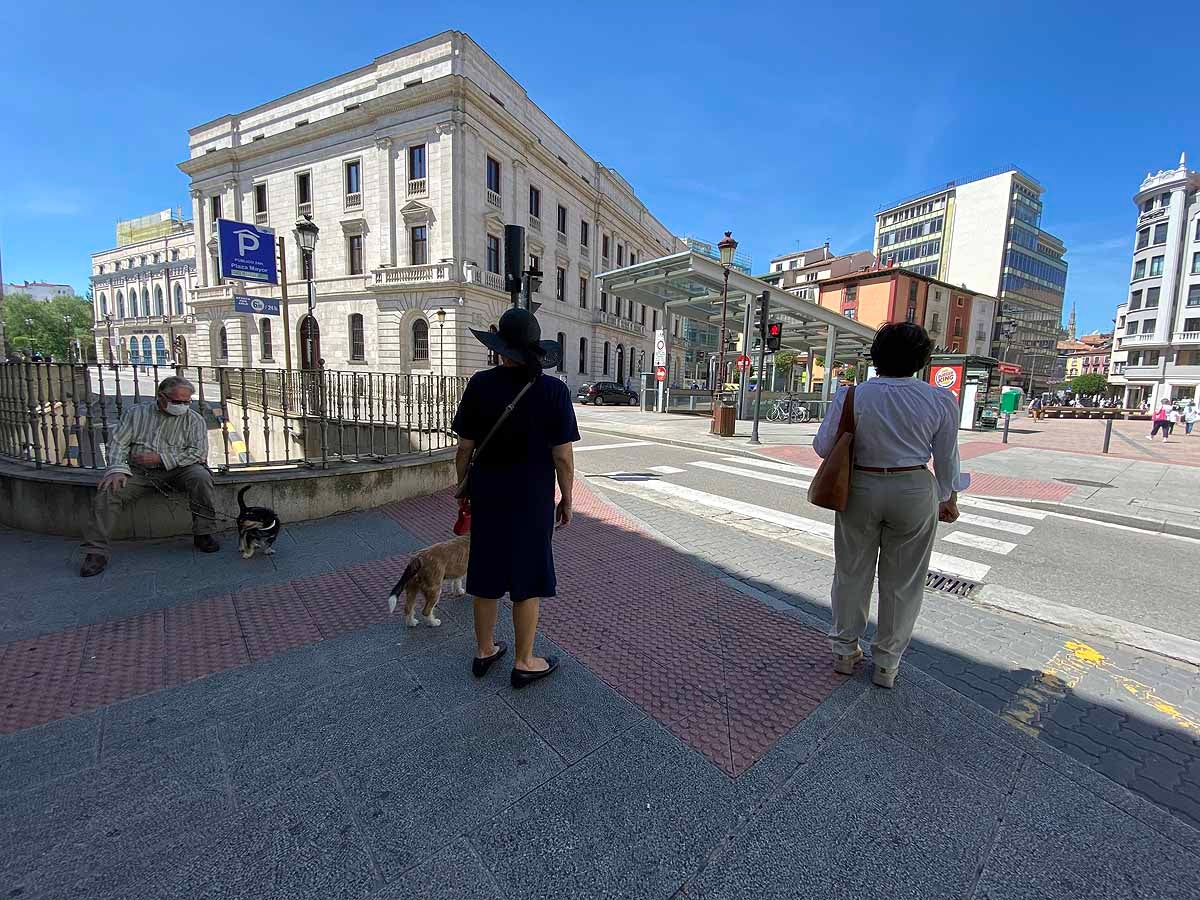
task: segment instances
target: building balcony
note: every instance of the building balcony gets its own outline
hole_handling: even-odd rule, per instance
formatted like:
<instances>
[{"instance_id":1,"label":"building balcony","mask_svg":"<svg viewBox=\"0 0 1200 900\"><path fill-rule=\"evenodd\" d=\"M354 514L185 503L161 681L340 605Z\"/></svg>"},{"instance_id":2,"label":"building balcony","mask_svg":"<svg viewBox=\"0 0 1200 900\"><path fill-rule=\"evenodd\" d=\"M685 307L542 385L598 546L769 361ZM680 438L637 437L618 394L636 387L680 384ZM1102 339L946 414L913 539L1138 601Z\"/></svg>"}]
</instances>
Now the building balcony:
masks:
<instances>
[{"instance_id":1,"label":"building balcony","mask_svg":"<svg viewBox=\"0 0 1200 900\"><path fill-rule=\"evenodd\" d=\"M562 232L557 232L557 243L561 246L565 248L568 246L568 239L566 234Z\"/></svg>"},{"instance_id":2,"label":"building balcony","mask_svg":"<svg viewBox=\"0 0 1200 900\"><path fill-rule=\"evenodd\" d=\"M502 209L502 202L501 195L497 192L491 189L486 189L486 202L497 209Z\"/></svg>"},{"instance_id":3,"label":"building balcony","mask_svg":"<svg viewBox=\"0 0 1200 900\"><path fill-rule=\"evenodd\" d=\"M1200 331L1186 331L1184 332L1176 332L1173 337L1173 343L1178 344L1200 344Z\"/></svg>"},{"instance_id":4,"label":"building balcony","mask_svg":"<svg viewBox=\"0 0 1200 900\"><path fill-rule=\"evenodd\" d=\"M380 268L372 271L373 286L375 289L391 287L439 283L454 281L456 268L453 260L446 260L433 264Z\"/></svg>"},{"instance_id":5,"label":"building balcony","mask_svg":"<svg viewBox=\"0 0 1200 900\"><path fill-rule=\"evenodd\" d=\"M349 211L354 210L360 210L363 205L363 200L362 191L357 192L353 192L345 194L345 210Z\"/></svg>"},{"instance_id":6,"label":"building balcony","mask_svg":"<svg viewBox=\"0 0 1200 900\"><path fill-rule=\"evenodd\" d=\"M255 225L264 226L268 224L268 211L259 211L254 213L254 219Z\"/></svg>"},{"instance_id":7,"label":"building balcony","mask_svg":"<svg viewBox=\"0 0 1200 900\"><path fill-rule=\"evenodd\" d=\"M539 217L531 213L530 212L528 219L530 229L537 232L541 233L541 221Z\"/></svg>"},{"instance_id":8,"label":"building balcony","mask_svg":"<svg viewBox=\"0 0 1200 900\"><path fill-rule=\"evenodd\" d=\"M483 271L482 283L488 288L494 290L504 293L504 276L500 273L487 271Z\"/></svg>"},{"instance_id":9,"label":"building balcony","mask_svg":"<svg viewBox=\"0 0 1200 900\"><path fill-rule=\"evenodd\" d=\"M1155 342L1155 335L1152 333L1127 335L1120 338L1122 347L1134 345L1147 344Z\"/></svg>"},{"instance_id":10,"label":"building balcony","mask_svg":"<svg viewBox=\"0 0 1200 900\"><path fill-rule=\"evenodd\" d=\"M646 326L635 321L615 315L611 312L596 310L593 314L593 323L602 325L632 334L644 337L647 331Z\"/></svg>"},{"instance_id":11,"label":"building balcony","mask_svg":"<svg viewBox=\"0 0 1200 900\"><path fill-rule=\"evenodd\" d=\"M427 193L427 179L423 177L421 178L409 179L407 183L407 194L409 197L422 196Z\"/></svg>"},{"instance_id":12,"label":"building balcony","mask_svg":"<svg viewBox=\"0 0 1200 900\"><path fill-rule=\"evenodd\" d=\"M1158 219L1166 217L1168 213L1168 208L1157 207L1150 211L1140 214L1138 220L1138 225L1140 226L1146 223L1152 222Z\"/></svg>"},{"instance_id":13,"label":"building balcony","mask_svg":"<svg viewBox=\"0 0 1200 900\"><path fill-rule=\"evenodd\" d=\"M299 216L307 216L311 217L313 213L313 203L310 201L303 203L299 203L297 207L297 212Z\"/></svg>"}]
</instances>

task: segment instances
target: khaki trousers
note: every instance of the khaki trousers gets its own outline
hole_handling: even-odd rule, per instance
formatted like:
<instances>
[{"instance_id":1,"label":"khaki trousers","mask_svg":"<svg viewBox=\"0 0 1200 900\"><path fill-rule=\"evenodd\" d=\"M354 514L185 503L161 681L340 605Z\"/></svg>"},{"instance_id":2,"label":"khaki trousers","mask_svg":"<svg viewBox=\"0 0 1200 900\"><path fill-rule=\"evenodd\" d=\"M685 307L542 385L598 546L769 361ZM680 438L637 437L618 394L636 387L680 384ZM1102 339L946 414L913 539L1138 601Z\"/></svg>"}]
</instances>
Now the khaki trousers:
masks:
<instances>
[{"instance_id":1,"label":"khaki trousers","mask_svg":"<svg viewBox=\"0 0 1200 900\"><path fill-rule=\"evenodd\" d=\"M110 538L117 519L123 508L141 498L160 494L159 485L166 494L176 494L175 502L184 502L183 495L189 500L193 515L193 534L198 535L211 534L220 530L220 526L213 516L215 498L212 474L203 464L198 463L169 470L135 470L120 491L97 490L90 515L85 523L83 551L107 557L111 554Z\"/></svg>"},{"instance_id":2,"label":"khaki trousers","mask_svg":"<svg viewBox=\"0 0 1200 900\"><path fill-rule=\"evenodd\" d=\"M833 620L830 635L834 654L853 655L866 628L874 579L878 567L879 602L876 635L872 647L875 663L888 668L897 667L909 643L921 606L937 523L937 493L933 475L927 469L889 474L853 471L847 510L835 514L835 573L832 591Z\"/></svg>"}]
</instances>

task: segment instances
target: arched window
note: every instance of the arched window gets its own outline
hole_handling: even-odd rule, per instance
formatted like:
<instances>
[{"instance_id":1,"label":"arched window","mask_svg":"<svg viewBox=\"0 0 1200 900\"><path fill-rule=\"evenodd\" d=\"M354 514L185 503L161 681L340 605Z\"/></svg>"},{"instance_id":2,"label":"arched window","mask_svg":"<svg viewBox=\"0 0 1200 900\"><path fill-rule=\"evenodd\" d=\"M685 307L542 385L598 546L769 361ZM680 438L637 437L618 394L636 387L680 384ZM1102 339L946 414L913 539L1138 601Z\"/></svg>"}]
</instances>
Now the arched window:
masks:
<instances>
[{"instance_id":1,"label":"arched window","mask_svg":"<svg viewBox=\"0 0 1200 900\"><path fill-rule=\"evenodd\" d=\"M171 260L179 260L179 249L171 249Z\"/></svg>"},{"instance_id":2,"label":"arched window","mask_svg":"<svg viewBox=\"0 0 1200 900\"><path fill-rule=\"evenodd\" d=\"M559 345L559 359L556 370L559 372L566 372L566 366L565 335L562 331L557 334L557 341Z\"/></svg>"},{"instance_id":3,"label":"arched window","mask_svg":"<svg viewBox=\"0 0 1200 900\"><path fill-rule=\"evenodd\" d=\"M142 315L149 317L151 315L150 296L148 288L143 287L142 292Z\"/></svg>"},{"instance_id":4,"label":"arched window","mask_svg":"<svg viewBox=\"0 0 1200 900\"><path fill-rule=\"evenodd\" d=\"M123 293L119 290L116 294L116 315L119 320L123 320L125 317L125 303Z\"/></svg>"},{"instance_id":5,"label":"arched window","mask_svg":"<svg viewBox=\"0 0 1200 900\"><path fill-rule=\"evenodd\" d=\"M136 337L131 337L129 341L129 353L131 361L136 363L140 357L140 349L138 341Z\"/></svg>"},{"instance_id":6,"label":"arched window","mask_svg":"<svg viewBox=\"0 0 1200 900\"><path fill-rule=\"evenodd\" d=\"M616 348L616 379L618 383L624 383L625 377L625 358L623 345L618 344Z\"/></svg>"},{"instance_id":7,"label":"arched window","mask_svg":"<svg viewBox=\"0 0 1200 900\"><path fill-rule=\"evenodd\" d=\"M586 360L588 351L586 338L580 338L579 343L579 355L578 372L581 374L586 374L587 370Z\"/></svg>"},{"instance_id":8,"label":"arched window","mask_svg":"<svg viewBox=\"0 0 1200 900\"><path fill-rule=\"evenodd\" d=\"M360 361L365 360L365 347L364 320L361 314L356 313L349 316L349 351L351 360ZM414 345L415 343L415 332L414 334Z\"/></svg>"},{"instance_id":9,"label":"arched window","mask_svg":"<svg viewBox=\"0 0 1200 900\"><path fill-rule=\"evenodd\" d=\"M154 253L152 258L154 264L158 264L160 261L160 256L158 253Z\"/></svg>"},{"instance_id":10,"label":"arched window","mask_svg":"<svg viewBox=\"0 0 1200 900\"><path fill-rule=\"evenodd\" d=\"M99 296L100 311L102 317L108 315L108 304L106 294L101 292Z\"/></svg>"},{"instance_id":11,"label":"arched window","mask_svg":"<svg viewBox=\"0 0 1200 900\"><path fill-rule=\"evenodd\" d=\"M151 344L149 336L143 336L141 340L141 352L143 365L149 365L152 360L152 355Z\"/></svg>"},{"instance_id":12,"label":"arched window","mask_svg":"<svg viewBox=\"0 0 1200 900\"><path fill-rule=\"evenodd\" d=\"M228 350L228 338L225 326L221 326L218 336L218 355L221 360L227 360L229 355Z\"/></svg>"},{"instance_id":13,"label":"arched window","mask_svg":"<svg viewBox=\"0 0 1200 900\"><path fill-rule=\"evenodd\" d=\"M603 346L602 374L607 375L609 374L610 342L606 341Z\"/></svg>"},{"instance_id":14,"label":"arched window","mask_svg":"<svg viewBox=\"0 0 1200 900\"><path fill-rule=\"evenodd\" d=\"M176 283L174 287L174 313L177 315L184 315L183 294L182 284Z\"/></svg>"},{"instance_id":15,"label":"arched window","mask_svg":"<svg viewBox=\"0 0 1200 900\"><path fill-rule=\"evenodd\" d=\"M161 316L165 313L163 293L161 286L156 286L155 291L155 314Z\"/></svg>"},{"instance_id":16,"label":"arched window","mask_svg":"<svg viewBox=\"0 0 1200 900\"><path fill-rule=\"evenodd\" d=\"M412 361L429 361L429 329L427 321L422 318L413 322L412 329Z\"/></svg>"},{"instance_id":17,"label":"arched window","mask_svg":"<svg viewBox=\"0 0 1200 900\"><path fill-rule=\"evenodd\" d=\"M273 356L272 328L270 319L264 317L261 322L260 339L260 355L263 360L271 360Z\"/></svg>"},{"instance_id":18,"label":"arched window","mask_svg":"<svg viewBox=\"0 0 1200 900\"><path fill-rule=\"evenodd\" d=\"M155 360L158 365L166 365L168 362L168 358L165 340L162 335L157 335L154 343L155 353Z\"/></svg>"}]
</instances>

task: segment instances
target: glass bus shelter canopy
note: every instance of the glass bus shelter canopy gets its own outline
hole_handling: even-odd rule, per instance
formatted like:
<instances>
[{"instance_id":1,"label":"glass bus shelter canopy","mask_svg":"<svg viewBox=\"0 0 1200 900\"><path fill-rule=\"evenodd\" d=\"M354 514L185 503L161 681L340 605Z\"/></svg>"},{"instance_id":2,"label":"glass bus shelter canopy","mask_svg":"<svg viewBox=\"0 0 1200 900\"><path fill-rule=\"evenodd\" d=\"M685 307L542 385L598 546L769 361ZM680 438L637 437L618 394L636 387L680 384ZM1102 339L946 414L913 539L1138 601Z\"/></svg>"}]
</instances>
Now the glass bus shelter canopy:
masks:
<instances>
[{"instance_id":1,"label":"glass bus shelter canopy","mask_svg":"<svg viewBox=\"0 0 1200 900\"><path fill-rule=\"evenodd\" d=\"M601 291L720 328L724 270L718 261L692 251L685 251L598 274ZM729 277L727 332L739 334L743 331L746 306L765 290L769 293L769 320L783 323L782 348L805 354L811 347L816 355L824 357L831 331L834 342L834 358L837 363L852 363L868 356L875 330L810 301L806 301L746 274L731 269Z\"/></svg>"}]
</instances>

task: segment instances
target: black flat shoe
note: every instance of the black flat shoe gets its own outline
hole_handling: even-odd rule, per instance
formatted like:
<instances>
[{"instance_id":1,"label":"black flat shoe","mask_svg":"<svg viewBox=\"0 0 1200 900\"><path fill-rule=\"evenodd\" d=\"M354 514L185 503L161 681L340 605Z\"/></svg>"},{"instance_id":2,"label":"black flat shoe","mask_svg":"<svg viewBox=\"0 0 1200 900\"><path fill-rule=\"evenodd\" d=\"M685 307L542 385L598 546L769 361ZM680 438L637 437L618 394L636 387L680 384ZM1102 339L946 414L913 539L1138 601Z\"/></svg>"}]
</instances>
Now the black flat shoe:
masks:
<instances>
[{"instance_id":1,"label":"black flat shoe","mask_svg":"<svg viewBox=\"0 0 1200 900\"><path fill-rule=\"evenodd\" d=\"M513 669L511 675L511 685L513 689L521 689L551 674L557 669L559 662L558 657L546 657L548 666L545 670L537 671L528 671Z\"/></svg>"},{"instance_id":2,"label":"black flat shoe","mask_svg":"<svg viewBox=\"0 0 1200 900\"><path fill-rule=\"evenodd\" d=\"M487 672L493 663L502 657L506 652L506 645L500 642L496 642L497 651L490 656L483 658L477 657L473 659L472 666L472 673L477 678L482 678Z\"/></svg>"}]
</instances>

